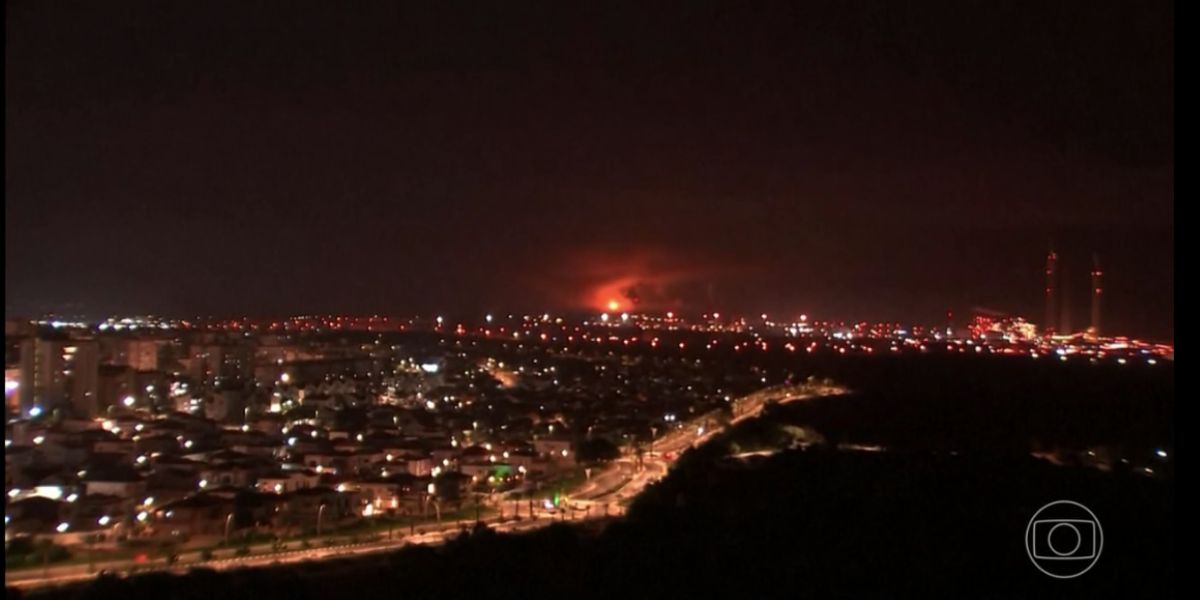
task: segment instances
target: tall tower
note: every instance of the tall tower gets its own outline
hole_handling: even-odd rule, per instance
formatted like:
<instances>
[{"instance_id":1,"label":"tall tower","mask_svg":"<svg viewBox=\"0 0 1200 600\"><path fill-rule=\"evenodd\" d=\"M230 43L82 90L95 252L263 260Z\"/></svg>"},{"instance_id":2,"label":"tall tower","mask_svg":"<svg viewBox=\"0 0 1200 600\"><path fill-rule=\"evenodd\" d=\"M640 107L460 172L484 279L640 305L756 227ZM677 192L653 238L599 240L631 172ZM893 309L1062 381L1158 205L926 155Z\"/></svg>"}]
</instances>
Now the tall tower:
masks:
<instances>
[{"instance_id":1,"label":"tall tower","mask_svg":"<svg viewBox=\"0 0 1200 600\"><path fill-rule=\"evenodd\" d=\"M1064 274L1068 272L1065 266L1060 264L1059 267L1059 284L1058 288L1059 304L1061 310L1057 333L1061 335L1072 335L1071 310L1070 287L1062 280L1067 279Z\"/></svg>"},{"instance_id":2,"label":"tall tower","mask_svg":"<svg viewBox=\"0 0 1200 600\"><path fill-rule=\"evenodd\" d=\"M1092 291L1091 318L1091 325L1089 331L1090 335L1095 338L1099 338L1101 331L1101 307L1102 285L1102 273L1099 263L1098 256L1093 254L1093 268L1091 273Z\"/></svg>"},{"instance_id":3,"label":"tall tower","mask_svg":"<svg viewBox=\"0 0 1200 600\"><path fill-rule=\"evenodd\" d=\"M1057 262L1058 258L1055 252L1051 249L1047 255L1045 272L1046 276L1045 297L1045 317L1042 327L1045 333L1049 334L1056 331L1057 271Z\"/></svg>"}]
</instances>

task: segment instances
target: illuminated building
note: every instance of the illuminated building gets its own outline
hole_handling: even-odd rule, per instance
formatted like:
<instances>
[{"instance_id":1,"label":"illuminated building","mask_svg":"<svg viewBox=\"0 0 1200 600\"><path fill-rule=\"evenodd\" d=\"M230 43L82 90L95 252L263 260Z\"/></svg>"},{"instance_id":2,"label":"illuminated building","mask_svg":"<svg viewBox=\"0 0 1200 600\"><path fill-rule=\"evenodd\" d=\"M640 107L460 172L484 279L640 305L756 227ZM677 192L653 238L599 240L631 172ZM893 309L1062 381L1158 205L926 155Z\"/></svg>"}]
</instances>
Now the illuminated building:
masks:
<instances>
[{"instance_id":1,"label":"illuminated building","mask_svg":"<svg viewBox=\"0 0 1200 600\"><path fill-rule=\"evenodd\" d=\"M23 340L20 344L20 382L23 389L20 398L21 415L29 416L31 410L42 411L52 408L69 405L77 416L88 418L96 416L100 411L98 395L99 351L98 345L94 340L48 339L34 337Z\"/></svg>"},{"instance_id":2,"label":"illuminated building","mask_svg":"<svg viewBox=\"0 0 1200 600\"><path fill-rule=\"evenodd\" d=\"M112 406L122 406L125 399L139 395L139 389L135 371L127 366L104 365L99 368L98 387L99 400L98 404L101 412L105 411Z\"/></svg>"},{"instance_id":3,"label":"illuminated building","mask_svg":"<svg viewBox=\"0 0 1200 600\"><path fill-rule=\"evenodd\" d=\"M6 368L5 375L5 401L7 409L15 413L20 411L22 385L21 370L18 366L11 368Z\"/></svg>"},{"instance_id":4,"label":"illuminated building","mask_svg":"<svg viewBox=\"0 0 1200 600\"><path fill-rule=\"evenodd\" d=\"M107 338L101 340L100 344L107 363L115 365L128 366L138 371L153 371L158 369L160 349L166 344L163 340Z\"/></svg>"},{"instance_id":5,"label":"illuminated building","mask_svg":"<svg viewBox=\"0 0 1200 600\"><path fill-rule=\"evenodd\" d=\"M191 356L187 359L188 373L195 381L211 381L218 377L230 379L247 379L253 376L255 361L255 349L247 344L212 344L192 346Z\"/></svg>"}]
</instances>

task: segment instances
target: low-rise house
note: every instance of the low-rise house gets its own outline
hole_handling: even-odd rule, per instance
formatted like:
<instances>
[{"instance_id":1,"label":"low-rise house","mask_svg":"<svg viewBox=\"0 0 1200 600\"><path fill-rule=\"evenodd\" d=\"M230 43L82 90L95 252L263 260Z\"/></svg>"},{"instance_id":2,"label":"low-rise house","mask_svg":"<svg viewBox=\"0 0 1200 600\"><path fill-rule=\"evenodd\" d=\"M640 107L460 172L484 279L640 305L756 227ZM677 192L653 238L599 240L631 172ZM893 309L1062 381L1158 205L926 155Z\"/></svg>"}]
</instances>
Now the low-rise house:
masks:
<instances>
[{"instance_id":1,"label":"low-rise house","mask_svg":"<svg viewBox=\"0 0 1200 600\"><path fill-rule=\"evenodd\" d=\"M337 491L328 487L320 486L299 489L285 496L279 517L284 523L305 528L315 528L321 525L331 525L356 514L353 511L353 495Z\"/></svg>"},{"instance_id":2,"label":"low-rise house","mask_svg":"<svg viewBox=\"0 0 1200 600\"><path fill-rule=\"evenodd\" d=\"M540 457L559 463L569 462L574 463L574 455L571 448L572 444L570 440L565 438L543 438L532 441L534 448Z\"/></svg>"},{"instance_id":3,"label":"low-rise house","mask_svg":"<svg viewBox=\"0 0 1200 600\"><path fill-rule=\"evenodd\" d=\"M321 476L314 471L306 470L286 470L261 475L257 478L256 487L261 492L281 494L291 493L303 489L317 486Z\"/></svg>"},{"instance_id":4,"label":"low-rise house","mask_svg":"<svg viewBox=\"0 0 1200 600\"><path fill-rule=\"evenodd\" d=\"M131 439L110 438L95 441L92 446L92 451L97 454L107 454L121 457L128 460L132 461L137 452L136 443Z\"/></svg>"},{"instance_id":5,"label":"low-rise house","mask_svg":"<svg viewBox=\"0 0 1200 600\"><path fill-rule=\"evenodd\" d=\"M199 473L201 487L230 486L240 488L252 487L256 480L256 469L241 463L224 463L207 466L201 469Z\"/></svg>"},{"instance_id":6,"label":"low-rise house","mask_svg":"<svg viewBox=\"0 0 1200 600\"><path fill-rule=\"evenodd\" d=\"M517 450L509 451L505 461L511 464L516 468L524 467L527 472L537 472L542 470L536 451L532 449L519 449Z\"/></svg>"},{"instance_id":7,"label":"low-rise house","mask_svg":"<svg viewBox=\"0 0 1200 600\"><path fill-rule=\"evenodd\" d=\"M178 441L174 435L163 433L156 433L148 435L139 435L137 440L135 440L135 451L140 455L151 455L155 453L171 453L177 451L180 446Z\"/></svg>"},{"instance_id":8,"label":"low-rise house","mask_svg":"<svg viewBox=\"0 0 1200 600\"><path fill-rule=\"evenodd\" d=\"M373 451L345 451L333 450L331 451L312 452L303 454L303 462L308 467L322 472L347 473L356 473L372 464L385 458L384 454Z\"/></svg>"},{"instance_id":9,"label":"low-rise house","mask_svg":"<svg viewBox=\"0 0 1200 600\"><path fill-rule=\"evenodd\" d=\"M405 473L393 475L385 478L374 478L359 480L348 486L355 489L361 502L365 504L371 504L374 511L391 510L399 509L406 499L411 497L418 492L416 488L417 478Z\"/></svg>"},{"instance_id":10,"label":"low-rise house","mask_svg":"<svg viewBox=\"0 0 1200 600\"><path fill-rule=\"evenodd\" d=\"M52 532L57 525L65 519L66 513L64 508L65 502L40 496L34 496L6 503L6 539L15 536L33 535Z\"/></svg>"},{"instance_id":11,"label":"low-rise house","mask_svg":"<svg viewBox=\"0 0 1200 600\"><path fill-rule=\"evenodd\" d=\"M456 461L460 458L461 453L459 449L448 445L435 447L431 450L430 454L434 462L441 465L445 460Z\"/></svg>"},{"instance_id":12,"label":"low-rise house","mask_svg":"<svg viewBox=\"0 0 1200 600\"><path fill-rule=\"evenodd\" d=\"M77 437L69 438L47 441L39 447L44 459L47 463L73 468L85 464L91 456L92 447Z\"/></svg>"},{"instance_id":13,"label":"low-rise house","mask_svg":"<svg viewBox=\"0 0 1200 600\"><path fill-rule=\"evenodd\" d=\"M434 465L432 457L426 456L409 456L403 460L403 468L410 474L417 477L425 477L431 475Z\"/></svg>"},{"instance_id":14,"label":"low-rise house","mask_svg":"<svg viewBox=\"0 0 1200 600\"><path fill-rule=\"evenodd\" d=\"M187 498L164 504L154 511L153 529L155 534L175 536L224 535L226 528L233 529L234 507L234 499L211 494L195 494Z\"/></svg>"},{"instance_id":15,"label":"low-rise house","mask_svg":"<svg viewBox=\"0 0 1200 600\"><path fill-rule=\"evenodd\" d=\"M147 486L145 479L132 467L120 465L101 467L87 469L83 479L83 483L85 495L100 494L125 498L140 498L144 497Z\"/></svg>"}]
</instances>

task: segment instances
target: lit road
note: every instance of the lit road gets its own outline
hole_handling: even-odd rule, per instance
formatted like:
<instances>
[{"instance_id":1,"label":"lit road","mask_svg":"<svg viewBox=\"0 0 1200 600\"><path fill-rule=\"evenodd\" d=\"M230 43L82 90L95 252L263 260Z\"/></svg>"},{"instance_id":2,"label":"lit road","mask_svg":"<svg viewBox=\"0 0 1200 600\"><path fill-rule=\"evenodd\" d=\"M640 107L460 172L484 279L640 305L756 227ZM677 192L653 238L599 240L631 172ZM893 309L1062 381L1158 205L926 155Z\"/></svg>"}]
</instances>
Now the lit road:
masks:
<instances>
[{"instance_id":1,"label":"lit road","mask_svg":"<svg viewBox=\"0 0 1200 600\"><path fill-rule=\"evenodd\" d=\"M599 514L618 514L625 502L640 494L647 486L666 476L672 463L684 451L704 443L730 426L759 415L768 404L775 403L781 404L846 393L844 388L833 386L774 386L737 399L732 404L732 417L724 427L714 412L696 417L655 439L648 453L641 457L640 469L637 457L626 456L615 462L603 472L592 477L590 481L569 497L571 505L577 509L600 508L607 511Z\"/></svg>"},{"instance_id":2,"label":"lit road","mask_svg":"<svg viewBox=\"0 0 1200 600\"><path fill-rule=\"evenodd\" d=\"M6 585L24 588L66 584L93 578L101 569L119 574L137 565L143 573L150 570L186 573L188 569L199 567L220 570L266 566L345 557L394 550L412 544L440 544L457 535L464 528L459 522L438 526L435 530L408 536L397 535L397 539L292 550L239 557L217 558L201 562L199 551L182 552L178 564L170 567L165 566L160 559L138 565L131 560L97 562L92 573L87 563L51 566L43 578L43 569L37 568L6 572ZM525 531L548 525L558 519L545 511L539 511L539 519L501 522L495 518L482 519L496 531L507 532Z\"/></svg>"}]
</instances>

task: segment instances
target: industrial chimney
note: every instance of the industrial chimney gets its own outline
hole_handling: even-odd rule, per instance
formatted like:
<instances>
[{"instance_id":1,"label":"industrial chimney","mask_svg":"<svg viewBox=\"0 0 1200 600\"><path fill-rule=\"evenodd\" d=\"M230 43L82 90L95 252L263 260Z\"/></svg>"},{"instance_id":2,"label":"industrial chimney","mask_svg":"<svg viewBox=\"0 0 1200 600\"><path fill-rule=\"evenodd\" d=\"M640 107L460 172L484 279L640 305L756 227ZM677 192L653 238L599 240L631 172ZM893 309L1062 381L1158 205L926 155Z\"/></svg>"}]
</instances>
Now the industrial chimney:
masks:
<instances>
[{"instance_id":1,"label":"industrial chimney","mask_svg":"<svg viewBox=\"0 0 1200 600\"><path fill-rule=\"evenodd\" d=\"M1052 249L1047 253L1045 273L1046 277L1045 294L1045 318L1043 324L1043 332L1048 335L1056 331L1056 327L1057 273L1057 255Z\"/></svg>"},{"instance_id":2,"label":"industrial chimney","mask_svg":"<svg viewBox=\"0 0 1200 600\"><path fill-rule=\"evenodd\" d=\"M1098 338L1101 333L1101 307L1102 285L1102 273L1099 263L1098 256L1093 254L1093 269L1091 273L1092 291L1091 320L1091 325L1088 331L1093 338Z\"/></svg>"}]
</instances>

